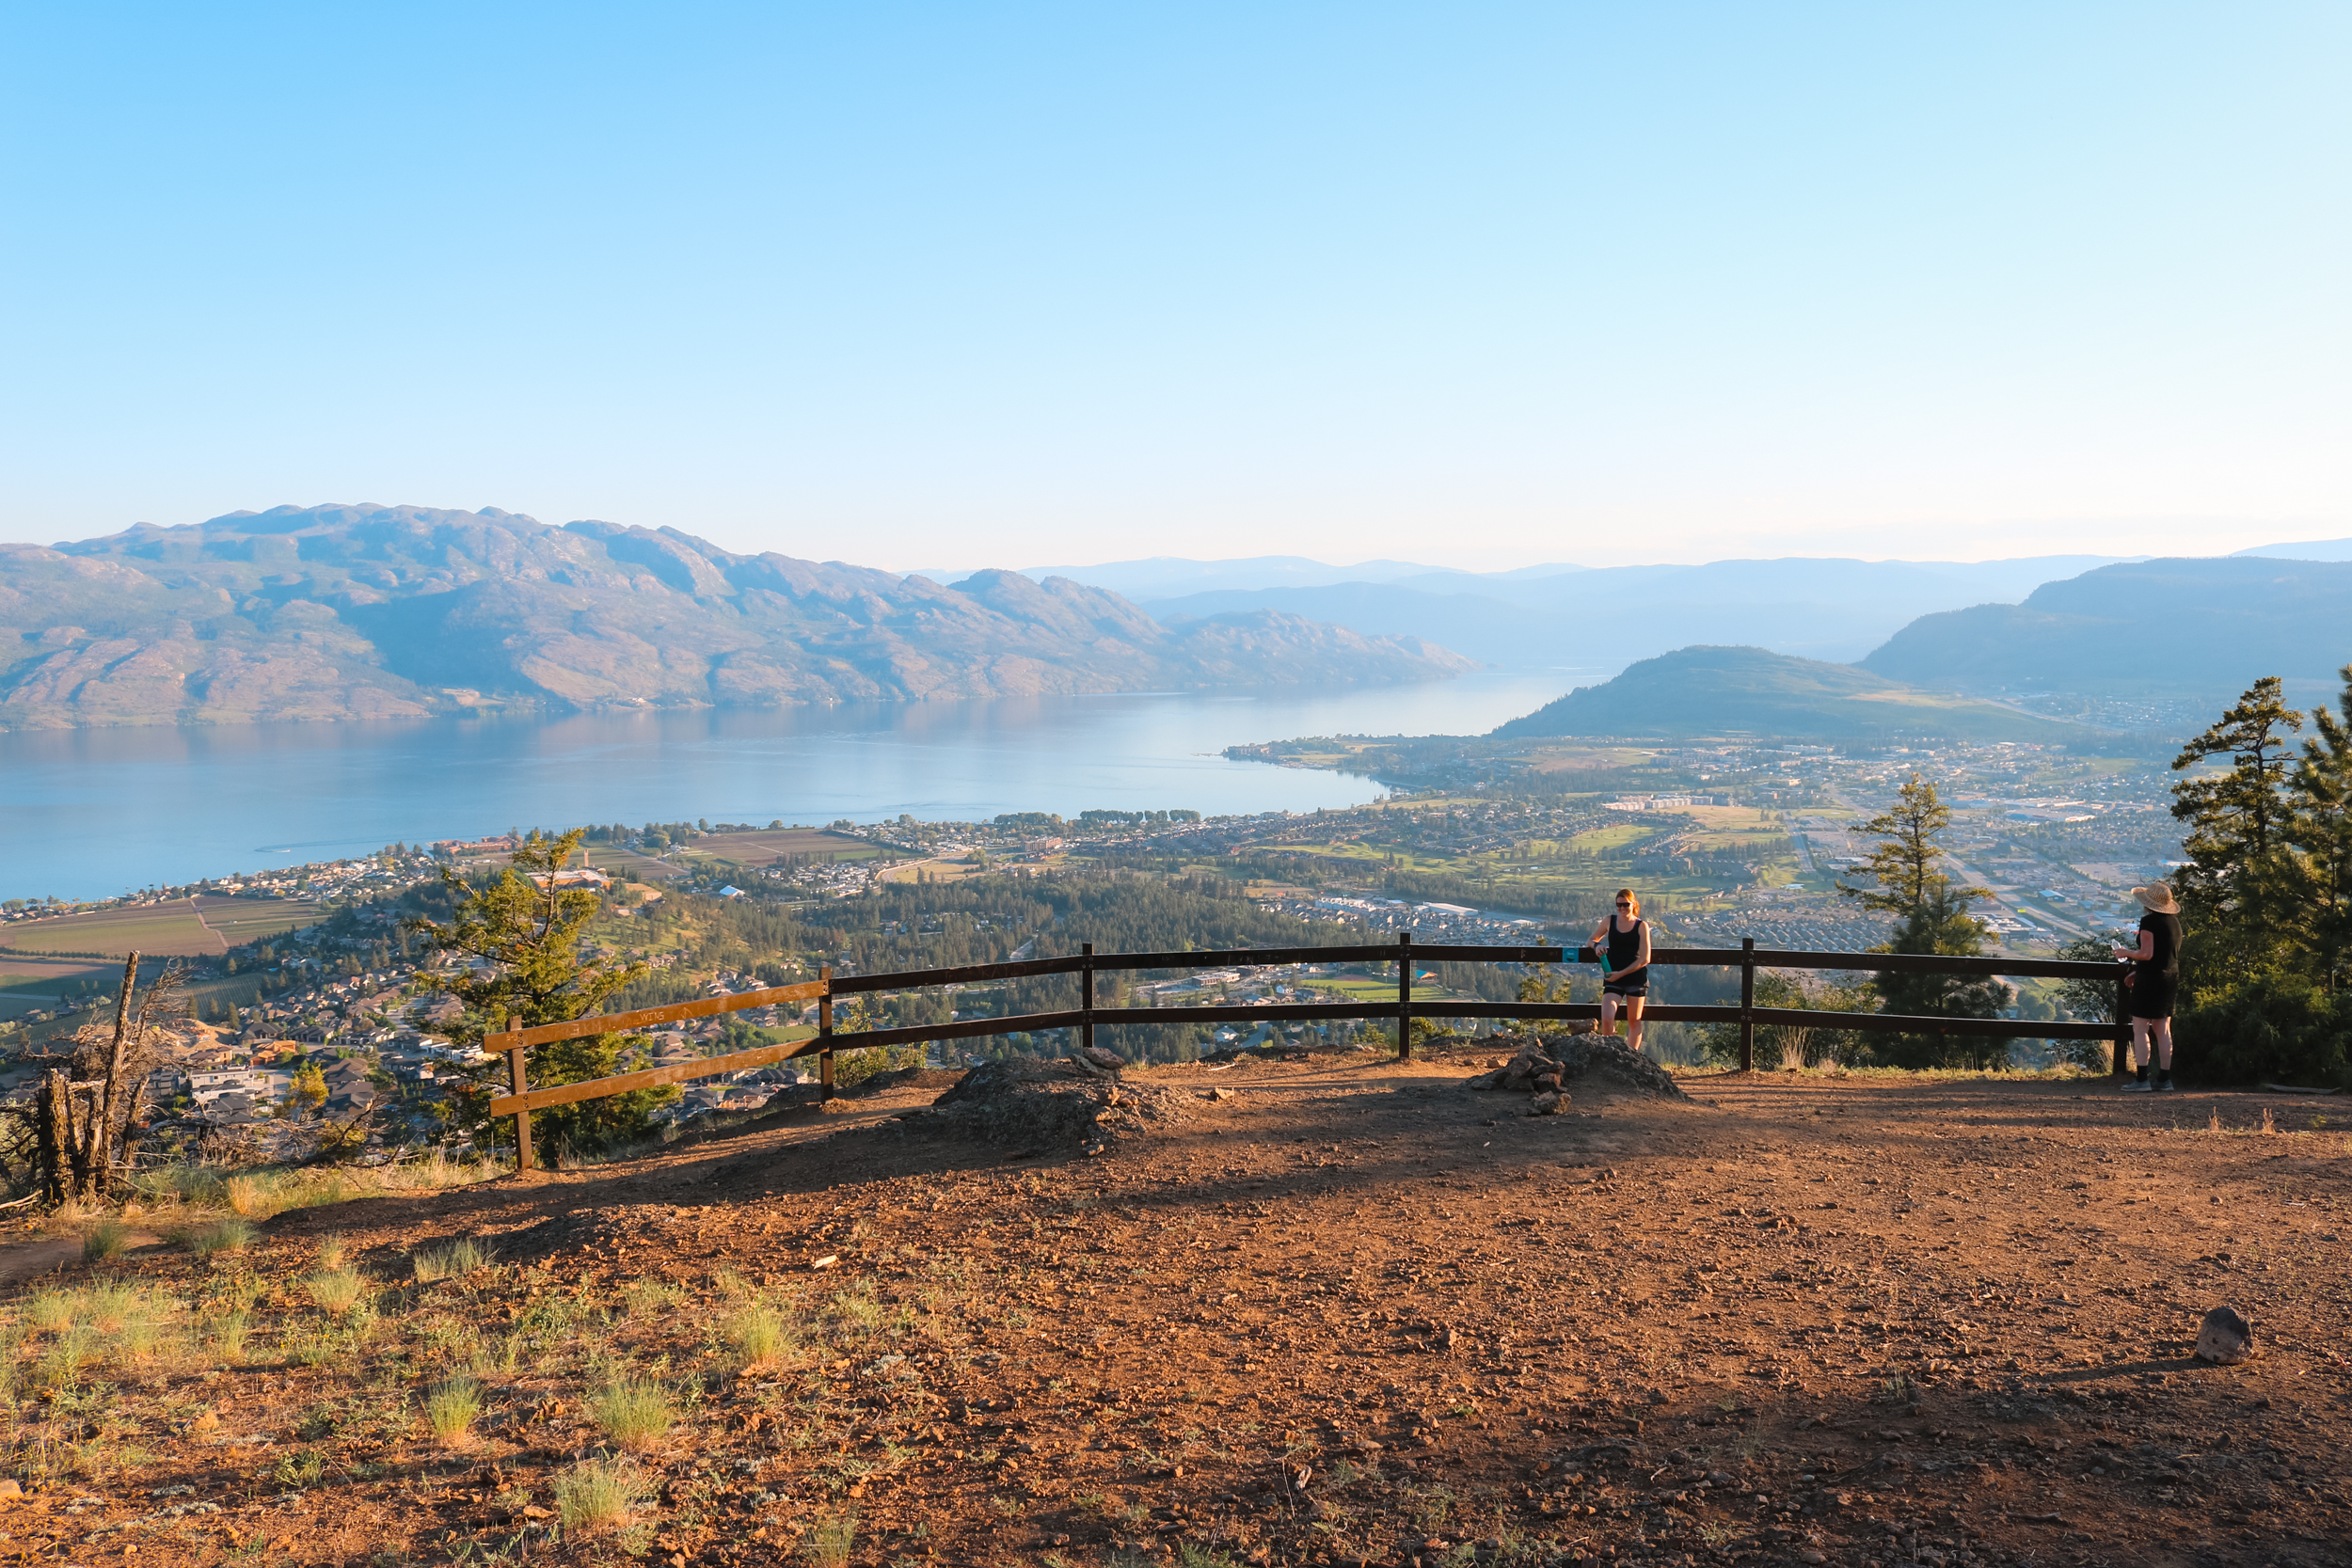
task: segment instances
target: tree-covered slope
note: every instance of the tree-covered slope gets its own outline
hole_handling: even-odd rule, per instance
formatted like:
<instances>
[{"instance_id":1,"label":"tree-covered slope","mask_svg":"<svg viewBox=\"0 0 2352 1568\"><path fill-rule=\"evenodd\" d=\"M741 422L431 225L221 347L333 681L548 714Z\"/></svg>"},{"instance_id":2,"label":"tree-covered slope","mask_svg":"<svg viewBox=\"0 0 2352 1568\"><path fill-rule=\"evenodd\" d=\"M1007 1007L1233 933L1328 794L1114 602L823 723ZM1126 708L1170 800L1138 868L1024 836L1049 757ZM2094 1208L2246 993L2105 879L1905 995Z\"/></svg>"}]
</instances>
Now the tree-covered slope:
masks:
<instances>
[{"instance_id":1,"label":"tree-covered slope","mask_svg":"<svg viewBox=\"0 0 2352 1568\"><path fill-rule=\"evenodd\" d=\"M1887 740L1914 737L2065 742L2081 732L1991 703L1935 695L1855 666L1803 659L1753 647L1693 646L1637 662L1610 682L1580 689L1492 732L1499 737L1610 736L1646 737L1741 736L1826 740Z\"/></svg>"},{"instance_id":2,"label":"tree-covered slope","mask_svg":"<svg viewBox=\"0 0 2352 1568\"><path fill-rule=\"evenodd\" d=\"M1947 691L2043 689L2158 698L2221 700L2269 675L2332 688L2335 671L2352 657L2352 562L2231 557L2161 560L2107 566L2040 587L2018 605L1992 604L1919 617L1861 661L1863 667L1888 678Z\"/></svg>"},{"instance_id":3,"label":"tree-covered slope","mask_svg":"<svg viewBox=\"0 0 2352 1568\"><path fill-rule=\"evenodd\" d=\"M1391 681L1454 674L1471 662L1419 639L1370 636L1274 611L1214 617L1168 629L1117 594L1067 580L987 570L952 585L836 562L732 554L680 531L578 521L559 529L505 512L333 506L236 514L177 529L148 526L56 548L0 545L0 725L25 727L415 716L490 704L554 708L768 705L988 697L1171 688Z\"/></svg>"}]
</instances>

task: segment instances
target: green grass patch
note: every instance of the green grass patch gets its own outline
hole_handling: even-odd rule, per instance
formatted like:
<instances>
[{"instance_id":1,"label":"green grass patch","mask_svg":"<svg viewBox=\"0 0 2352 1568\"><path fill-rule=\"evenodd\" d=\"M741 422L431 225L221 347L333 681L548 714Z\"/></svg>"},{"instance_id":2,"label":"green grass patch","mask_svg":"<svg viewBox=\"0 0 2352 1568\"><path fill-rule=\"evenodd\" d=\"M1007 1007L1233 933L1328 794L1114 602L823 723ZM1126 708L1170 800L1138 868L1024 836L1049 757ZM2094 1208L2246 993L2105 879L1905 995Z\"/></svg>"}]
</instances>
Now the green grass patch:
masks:
<instances>
[{"instance_id":1,"label":"green grass patch","mask_svg":"<svg viewBox=\"0 0 2352 1568\"><path fill-rule=\"evenodd\" d=\"M648 1449L665 1438L675 1417L667 1391L658 1383L632 1380L612 1384L587 1402L591 1418L613 1446L631 1452Z\"/></svg>"},{"instance_id":2,"label":"green grass patch","mask_svg":"<svg viewBox=\"0 0 2352 1568\"><path fill-rule=\"evenodd\" d=\"M593 1532L624 1525L644 1502L649 1491L644 1473L628 1459L592 1459L579 1464L555 1481L554 1496L558 1519L567 1531Z\"/></svg>"}]
</instances>

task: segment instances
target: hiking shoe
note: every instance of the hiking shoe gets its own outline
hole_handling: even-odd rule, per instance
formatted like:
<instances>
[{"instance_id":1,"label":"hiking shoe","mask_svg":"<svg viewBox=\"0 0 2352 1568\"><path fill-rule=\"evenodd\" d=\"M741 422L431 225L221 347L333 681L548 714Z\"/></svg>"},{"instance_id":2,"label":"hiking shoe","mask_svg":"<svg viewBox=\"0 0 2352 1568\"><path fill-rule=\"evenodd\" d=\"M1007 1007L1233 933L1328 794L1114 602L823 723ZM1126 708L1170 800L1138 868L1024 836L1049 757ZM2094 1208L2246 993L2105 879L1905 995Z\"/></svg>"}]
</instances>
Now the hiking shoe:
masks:
<instances>
[{"instance_id":1,"label":"hiking shoe","mask_svg":"<svg viewBox=\"0 0 2352 1568\"><path fill-rule=\"evenodd\" d=\"M2121 1085L2121 1092L2151 1092L2155 1087L2148 1079L2141 1078Z\"/></svg>"},{"instance_id":2,"label":"hiking shoe","mask_svg":"<svg viewBox=\"0 0 2352 1568\"><path fill-rule=\"evenodd\" d=\"M2165 1074L2153 1083L2152 1086L2154 1091L2165 1092L2171 1092L2176 1090L2176 1086L2172 1081L2169 1074Z\"/></svg>"}]
</instances>

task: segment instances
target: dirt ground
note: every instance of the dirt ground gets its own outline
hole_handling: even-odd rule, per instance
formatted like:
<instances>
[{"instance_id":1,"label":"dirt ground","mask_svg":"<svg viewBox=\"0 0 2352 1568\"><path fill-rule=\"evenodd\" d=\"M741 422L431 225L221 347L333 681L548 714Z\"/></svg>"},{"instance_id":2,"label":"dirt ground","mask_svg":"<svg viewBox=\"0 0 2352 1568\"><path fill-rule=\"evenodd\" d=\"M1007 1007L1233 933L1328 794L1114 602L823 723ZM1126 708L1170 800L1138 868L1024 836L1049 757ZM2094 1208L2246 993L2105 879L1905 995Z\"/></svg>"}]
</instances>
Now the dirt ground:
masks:
<instances>
[{"instance_id":1,"label":"dirt ground","mask_svg":"<svg viewBox=\"0 0 2352 1568\"><path fill-rule=\"evenodd\" d=\"M987 1148L894 1119L937 1091L914 1088L623 1164L280 1214L243 1261L199 1264L168 1246L132 1253L130 1273L200 1302L226 1268L256 1275L257 1312L294 1346L309 1308L294 1284L332 1230L386 1283L415 1248L461 1235L489 1241L499 1261L459 1278L386 1288L380 1328L313 1367L257 1332L243 1364L122 1376L85 1430L117 1444L0 1510L8 1560L295 1563L489 1560L1074 1564L1638 1562L2312 1564L2352 1561L2345 1101L2236 1094L2121 1095L2103 1083L1686 1077L1690 1101L1578 1096L1566 1116L1529 1117L1526 1097L1460 1088L1486 1053L1438 1061L1168 1068L1132 1077L1184 1092L1183 1119L1130 1132L1100 1158ZM553 1483L604 1444L581 1401L621 1368L682 1388L679 1421L641 1456L651 1499L628 1527L556 1538ZM492 1368L471 1447L436 1447L414 1415L417 1381L470 1354ZM722 1324L761 1300L800 1324L795 1352L744 1370ZM2188 1357L2203 1312L2227 1303L2254 1322L2261 1354L2232 1369ZM25 1396L19 1449L68 1420ZM675 1284L675 1302L623 1308L648 1279Z\"/></svg>"}]
</instances>

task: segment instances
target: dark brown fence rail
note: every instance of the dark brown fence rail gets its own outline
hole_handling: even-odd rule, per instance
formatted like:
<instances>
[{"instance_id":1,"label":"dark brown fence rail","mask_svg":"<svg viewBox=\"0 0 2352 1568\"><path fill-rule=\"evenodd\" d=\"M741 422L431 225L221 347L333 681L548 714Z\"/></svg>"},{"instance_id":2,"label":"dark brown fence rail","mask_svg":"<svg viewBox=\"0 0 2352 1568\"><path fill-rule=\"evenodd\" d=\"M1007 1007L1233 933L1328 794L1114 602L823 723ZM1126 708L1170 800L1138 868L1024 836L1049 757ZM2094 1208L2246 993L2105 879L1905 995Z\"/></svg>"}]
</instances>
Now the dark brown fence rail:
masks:
<instances>
[{"instance_id":1,"label":"dark brown fence rail","mask_svg":"<svg viewBox=\"0 0 2352 1568\"><path fill-rule=\"evenodd\" d=\"M490 1101L490 1114L516 1117L519 1166L532 1167L531 1111L654 1086L724 1074L817 1054L824 1098L833 1097L835 1051L1074 1028L1084 1048L1093 1046L1096 1026L1269 1022L1394 1020L1399 1058L1410 1058L1410 1022L1418 1017L1582 1021L1599 1017L1597 1005L1413 998L1414 967L1430 961L1563 964L1573 955L1563 947L1415 944L1408 930L1395 943L1107 955L1096 955L1090 942L1073 957L861 975L835 975L828 967L816 982L493 1033L483 1041L485 1051L507 1055L512 1093ZM1741 1070L1754 1070L1754 1034L1757 1025L2113 1041L2120 1069L2129 1034L2121 963L1758 949L1751 940L1736 949L1656 948L1654 966L1738 968L1741 975L1739 1006L1655 1004L1645 1008L1647 1021L1739 1023ZM1784 968L2104 979L2116 985L2116 1023L1981 1019L1756 1007L1756 971ZM526 1052L532 1044L640 1028L793 1000L818 1002L818 1037L598 1079L533 1089L528 1085ZM1103 971L1146 971L1307 964L1394 963L1398 969L1394 1002L1260 1004L1162 1007L1096 1007L1094 975ZM1073 1009L835 1034L832 1007L836 997L1056 974L1080 975L1080 1006Z\"/></svg>"}]
</instances>

